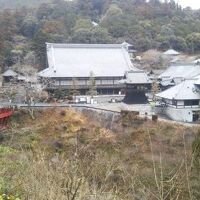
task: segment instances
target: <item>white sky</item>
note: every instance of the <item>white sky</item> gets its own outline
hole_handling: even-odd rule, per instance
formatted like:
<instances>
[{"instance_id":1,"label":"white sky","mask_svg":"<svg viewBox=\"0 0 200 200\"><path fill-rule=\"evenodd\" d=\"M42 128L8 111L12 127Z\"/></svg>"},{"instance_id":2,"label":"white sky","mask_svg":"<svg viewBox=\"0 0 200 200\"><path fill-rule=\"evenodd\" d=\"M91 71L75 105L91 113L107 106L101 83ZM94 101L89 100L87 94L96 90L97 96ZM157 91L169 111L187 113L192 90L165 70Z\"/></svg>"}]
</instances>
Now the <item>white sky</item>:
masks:
<instances>
[{"instance_id":1,"label":"white sky","mask_svg":"<svg viewBox=\"0 0 200 200\"><path fill-rule=\"evenodd\" d=\"M200 0L177 0L177 2L183 7L185 7L189 6L194 9L199 9L200 7Z\"/></svg>"}]
</instances>

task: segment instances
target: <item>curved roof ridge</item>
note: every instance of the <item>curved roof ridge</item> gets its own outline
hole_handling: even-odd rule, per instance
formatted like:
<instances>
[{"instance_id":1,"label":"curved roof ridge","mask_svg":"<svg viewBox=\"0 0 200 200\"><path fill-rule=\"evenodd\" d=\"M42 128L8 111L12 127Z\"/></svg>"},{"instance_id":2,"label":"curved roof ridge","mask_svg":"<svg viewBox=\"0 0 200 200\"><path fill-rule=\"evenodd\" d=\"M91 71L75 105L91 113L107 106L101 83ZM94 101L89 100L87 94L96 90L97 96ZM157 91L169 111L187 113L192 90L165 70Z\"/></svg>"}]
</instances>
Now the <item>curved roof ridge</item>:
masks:
<instances>
[{"instance_id":1,"label":"curved roof ridge","mask_svg":"<svg viewBox=\"0 0 200 200\"><path fill-rule=\"evenodd\" d=\"M185 100L196 99L200 99L200 93L194 93L195 83L195 79L187 79L177 85L170 88L157 94L156 96L160 98L168 99Z\"/></svg>"},{"instance_id":2,"label":"curved roof ridge","mask_svg":"<svg viewBox=\"0 0 200 200\"><path fill-rule=\"evenodd\" d=\"M121 44L83 44L67 43L46 43L47 47L51 47L53 46L55 48L123 48L123 45Z\"/></svg>"}]
</instances>

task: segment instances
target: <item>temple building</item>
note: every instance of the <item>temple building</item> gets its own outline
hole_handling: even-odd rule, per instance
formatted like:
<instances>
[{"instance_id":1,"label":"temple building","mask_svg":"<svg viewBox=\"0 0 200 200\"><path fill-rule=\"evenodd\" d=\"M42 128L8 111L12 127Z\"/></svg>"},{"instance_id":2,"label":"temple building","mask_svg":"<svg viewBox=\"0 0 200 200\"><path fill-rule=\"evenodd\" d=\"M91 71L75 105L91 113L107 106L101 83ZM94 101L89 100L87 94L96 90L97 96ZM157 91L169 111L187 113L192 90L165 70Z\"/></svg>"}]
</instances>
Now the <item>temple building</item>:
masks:
<instances>
[{"instance_id":1,"label":"temple building","mask_svg":"<svg viewBox=\"0 0 200 200\"><path fill-rule=\"evenodd\" d=\"M2 75L3 79L3 82L9 82L17 77L18 75L16 72L11 69L7 69Z\"/></svg>"},{"instance_id":2,"label":"temple building","mask_svg":"<svg viewBox=\"0 0 200 200\"><path fill-rule=\"evenodd\" d=\"M152 82L150 79L150 78L145 71L139 70L133 71L135 70L132 70L125 73L125 77L119 82L125 85L125 97L124 101L127 103L147 103L148 101L147 93L150 92L152 84Z\"/></svg>"},{"instance_id":3,"label":"temple building","mask_svg":"<svg viewBox=\"0 0 200 200\"><path fill-rule=\"evenodd\" d=\"M132 70L136 72L141 70L134 67L131 61L130 54L134 52L133 48L130 44L126 43L118 44L60 44L46 43L47 55L47 68L40 72L39 71L39 76L53 80L53 85L49 86L48 90L54 90L58 88L69 90L75 87L79 90L81 94L86 94L90 87L91 79L95 79L95 87L98 94L122 94L124 87L124 85L118 82L124 78L124 73Z\"/></svg>"},{"instance_id":4,"label":"temple building","mask_svg":"<svg viewBox=\"0 0 200 200\"><path fill-rule=\"evenodd\" d=\"M200 120L200 76L197 76L197 77L186 79L177 85L170 88L156 95L160 103L158 108L157 106L157 112L160 113L167 115L170 119L177 121L186 122L195 122Z\"/></svg>"},{"instance_id":5,"label":"temple building","mask_svg":"<svg viewBox=\"0 0 200 200\"><path fill-rule=\"evenodd\" d=\"M193 63L186 63L182 64L180 63L178 64L174 64L172 65L158 77L160 81L161 88L163 89L167 89L180 83L186 79L189 79L194 77L198 75L200 75L200 65L197 65Z\"/></svg>"}]
</instances>

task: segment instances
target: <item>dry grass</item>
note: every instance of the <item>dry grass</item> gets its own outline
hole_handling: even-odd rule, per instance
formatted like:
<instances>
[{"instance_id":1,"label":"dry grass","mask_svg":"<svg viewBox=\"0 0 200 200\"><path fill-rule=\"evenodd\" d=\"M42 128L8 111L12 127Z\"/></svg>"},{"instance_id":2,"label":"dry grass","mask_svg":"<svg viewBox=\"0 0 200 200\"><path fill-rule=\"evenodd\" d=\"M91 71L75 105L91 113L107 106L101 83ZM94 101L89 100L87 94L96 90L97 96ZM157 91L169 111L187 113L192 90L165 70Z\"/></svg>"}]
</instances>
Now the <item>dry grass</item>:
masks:
<instances>
[{"instance_id":1,"label":"dry grass","mask_svg":"<svg viewBox=\"0 0 200 200\"><path fill-rule=\"evenodd\" d=\"M141 199L148 200L181 200L192 199L191 194L190 181L191 161L192 155L191 144L194 139L197 130L177 125L172 125L164 123L152 123L149 121L141 121L140 124L130 123L128 127L122 127L120 122L113 123L113 130L109 130L104 127L104 124L96 123L94 119L91 119L91 115L86 116L73 110L57 110L53 109L36 113L36 121L26 117L26 113L20 114L18 119L13 118L12 127L7 133L4 133L4 139L2 144L14 149L11 153L0 154L4 161L0 163L0 173L3 178L3 182L10 186L2 188L2 192L5 191L11 194L19 193L22 199L59 200L114 200L137 200ZM23 123L19 121L23 118Z\"/></svg>"}]
</instances>

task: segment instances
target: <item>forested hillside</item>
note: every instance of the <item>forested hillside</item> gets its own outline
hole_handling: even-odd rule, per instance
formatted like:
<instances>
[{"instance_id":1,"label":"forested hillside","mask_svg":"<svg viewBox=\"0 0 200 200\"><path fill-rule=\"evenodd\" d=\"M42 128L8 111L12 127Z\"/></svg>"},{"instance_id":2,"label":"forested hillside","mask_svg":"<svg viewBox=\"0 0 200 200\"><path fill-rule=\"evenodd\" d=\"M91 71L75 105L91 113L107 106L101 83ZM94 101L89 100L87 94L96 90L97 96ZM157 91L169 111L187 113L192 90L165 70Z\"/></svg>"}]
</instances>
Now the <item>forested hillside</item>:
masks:
<instances>
[{"instance_id":1,"label":"forested hillside","mask_svg":"<svg viewBox=\"0 0 200 200\"><path fill-rule=\"evenodd\" d=\"M0 55L1 67L11 66L15 64L28 65L32 65L41 68L45 68L45 42L59 42L82 43L119 43L126 41L133 44L138 51L143 51L152 48L164 50L170 47L183 52L192 53L198 53L200 50L200 11L195 11L188 9L183 9L172 0L162 3L158 0L149 0L147 3L146 0L77 0L72 1L56 0L51 3L38 4L43 1L38 1L37 7L31 7L33 0L27 1L29 5L27 8L7 9L2 10L0 14ZM18 0L13 3L22 2Z\"/></svg>"},{"instance_id":2,"label":"forested hillside","mask_svg":"<svg viewBox=\"0 0 200 200\"><path fill-rule=\"evenodd\" d=\"M52 1L50 0L0 0L0 9L4 9L9 8L13 9L23 7L21 6L32 7L36 7L40 4L43 3L47 3Z\"/></svg>"}]
</instances>

